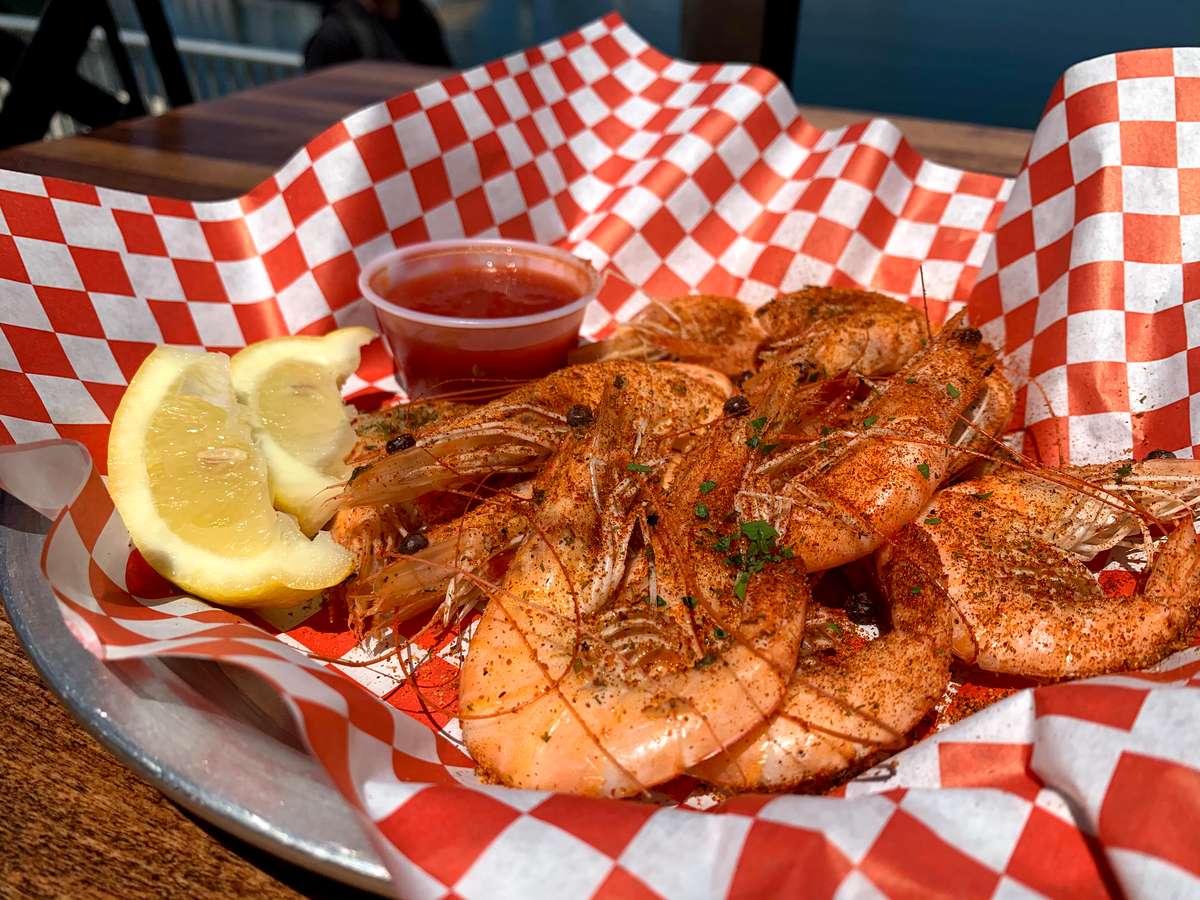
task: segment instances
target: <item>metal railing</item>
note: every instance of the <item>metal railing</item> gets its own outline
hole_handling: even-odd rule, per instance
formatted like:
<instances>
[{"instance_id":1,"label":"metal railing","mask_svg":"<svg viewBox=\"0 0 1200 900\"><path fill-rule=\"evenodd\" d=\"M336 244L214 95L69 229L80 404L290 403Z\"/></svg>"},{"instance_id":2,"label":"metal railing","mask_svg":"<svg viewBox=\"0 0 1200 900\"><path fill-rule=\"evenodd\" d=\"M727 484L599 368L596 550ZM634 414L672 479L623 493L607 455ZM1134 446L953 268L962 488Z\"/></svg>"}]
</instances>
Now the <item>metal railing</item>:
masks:
<instances>
[{"instance_id":1,"label":"metal railing","mask_svg":"<svg viewBox=\"0 0 1200 900\"><path fill-rule=\"evenodd\" d=\"M205 39L177 37L175 41L196 100L210 99L298 74L302 70L303 58L299 52L240 45ZM166 108L162 83L150 52L147 36L139 30L120 29L120 38L130 56L147 110L156 114ZM124 100L128 99L112 62L102 31L96 28L78 70L80 75ZM31 38L39 21L34 17L0 14L0 28L25 39ZM47 136L60 137L77 133L82 129L70 117L56 113ZM10 86L0 78L0 103L7 94Z\"/></svg>"}]
</instances>

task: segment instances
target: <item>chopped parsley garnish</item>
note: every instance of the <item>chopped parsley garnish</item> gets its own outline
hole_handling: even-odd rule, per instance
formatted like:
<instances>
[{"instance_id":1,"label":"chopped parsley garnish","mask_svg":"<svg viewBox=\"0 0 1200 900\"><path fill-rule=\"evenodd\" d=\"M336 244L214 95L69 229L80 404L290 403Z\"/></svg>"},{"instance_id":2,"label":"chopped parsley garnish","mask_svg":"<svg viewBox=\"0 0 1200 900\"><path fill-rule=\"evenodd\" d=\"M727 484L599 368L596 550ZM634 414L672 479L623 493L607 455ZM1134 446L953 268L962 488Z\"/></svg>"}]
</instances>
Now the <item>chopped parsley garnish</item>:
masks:
<instances>
[{"instance_id":1,"label":"chopped parsley garnish","mask_svg":"<svg viewBox=\"0 0 1200 900\"><path fill-rule=\"evenodd\" d=\"M736 597L740 600L744 601L750 575L749 570L743 570L739 572L735 581L733 590Z\"/></svg>"},{"instance_id":2,"label":"chopped parsley garnish","mask_svg":"<svg viewBox=\"0 0 1200 900\"><path fill-rule=\"evenodd\" d=\"M761 519L740 523L738 534L728 536L719 542L720 547L730 547L739 536L746 539L748 546L744 553L735 553L727 557L727 561L737 569L733 589L735 595L740 600L744 600L750 577L759 572L770 562L778 562L785 558L783 552L775 547L775 540L778 536L778 531L768 522Z\"/></svg>"},{"instance_id":3,"label":"chopped parsley garnish","mask_svg":"<svg viewBox=\"0 0 1200 900\"><path fill-rule=\"evenodd\" d=\"M878 421L879 417L875 415L867 417L868 418L864 419L863 424L865 428L870 428L875 425Z\"/></svg>"},{"instance_id":4,"label":"chopped parsley garnish","mask_svg":"<svg viewBox=\"0 0 1200 900\"><path fill-rule=\"evenodd\" d=\"M839 624L835 622L829 622L826 626L829 631L836 634L839 634L843 632L843 628Z\"/></svg>"},{"instance_id":5,"label":"chopped parsley garnish","mask_svg":"<svg viewBox=\"0 0 1200 900\"><path fill-rule=\"evenodd\" d=\"M953 399L958 399L961 395L961 391L952 384L947 384L946 387L947 394Z\"/></svg>"},{"instance_id":6,"label":"chopped parsley garnish","mask_svg":"<svg viewBox=\"0 0 1200 900\"><path fill-rule=\"evenodd\" d=\"M911 594L918 595L922 593L922 587L914 585L910 589Z\"/></svg>"},{"instance_id":7,"label":"chopped parsley garnish","mask_svg":"<svg viewBox=\"0 0 1200 900\"><path fill-rule=\"evenodd\" d=\"M924 524L929 525L936 525L941 523L941 518L934 516L925 517Z\"/></svg>"},{"instance_id":8,"label":"chopped parsley garnish","mask_svg":"<svg viewBox=\"0 0 1200 900\"><path fill-rule=\"evenodd\" d=\"M714 637L719 640L728 637L728 633L718 626L714 628Z\"/></svg>"},{"instance_id":9,"label":"chopped parsley garnish","mask_svg":"<svg viewBox=\"0 0 1200 900\"><path fill-rule=\"evenodd\" d=\"M908 377L905 381L906 384L912 385L917 383L917 379L912 377Z\"/></svg>"},{"instance_id":10,"label":"chopped parsley garnish","mask_svg":"<svg viewBox=\"0 0 1200 900\"><path fill-rule=\"evenodd\" d=\"M754 431L759 432L764 428L768 421L766 417L760 417L750 421L750 424Z\"/></svg>"},{"instance_id":11,"label":"chopped parsley garnish","mask_svg":"<svg viewBox=\"0 0 1200 900\"><path fill-rule=\"evenodd\" d=\"M656 607L665 607L667 604L666 600L663 597L659 596L656 599Z\"/></svg>"},{"instance_id":12,"label":"chopped parsley garnish","mask_svg":"<svg viewBox=\"0 0 1200 900\"><path fill-rule=\"evenodd\" d=\"M709 509L705 503L697 503L694 507L694 513L697 518L702 519L707 519L709 516Z\"/></svg>"},{"instance_id":13,"label":"chopped parsley garnish","mask_svg":"<svg viewBox=\"0 0 1200 900\"><path fill-rule=\"evenodd\" d=\"M758 543L771 541L778 536L778 532L767 522L763 520L755 520L742 523L740 527L741 533L751 541Z\"/></svg>"},{"instance_id":14,"label":"chopped parsley garnish","mask_svg":"<svg viewBox=\"0 0 1200 900\"><path fill-rule=\"evenodd\" d=\"M1116 478L1119 483L1125 478L1132 474L1132 464L1126 463L1118 467L1116 471Z\"/></svg>"},{"instance_id":15,"label":"chopped parsley garnish","mask_svg":"<svg viewBox=\"0 0 1200 900\"><path fill-rule=\"evenodd\" d=\"M714 490L717 486L717 482L710 480L706 480L700 484L699 488L700 494L707 494Z\"/></svg>"},{"instance_id":16,"label":"chopped parsley garnish","mask_svg":"<svg viewBox=\"0 0 1200 900\"><path fill-rule=\"evenodd\" d=\"M975 493L972 495L975 499L980 500L985 500L989 498L993 495L994 491L987 491L985 492Z\"/></svg>"},{"instance_id":17,"label":"chopped parsley garnish","mask_svg":"<svg viewBox=\"0 0 1200 900\"><path fill-rule=\"evenodd\" d=\"M640 463L632 462L626 465L627 470L643 474L649 474L653 469L648 465Z\"/></svg>"},{"instance_id":18,"label":"chopped parsley garnish","mask_svg":"<svg viewBox=\"0 0 1200 900\"><path fill-rule=\"evenodd\" d=\"M694 598L688 595L682 597L681 603L689 609L695 609L696 605L696 602Z\"/></svg>"},{"instance_id":19,"label":"chopped parsley garnish","mask_svg":"<svg viewBox=\"0 0 1200 900\"><path fill-rule=\"evenodd\" d=\"M928 480L930 477L930 466L926 463L923 462L918 464L916 468L923 478Z\"/></svg>"}]
</instances>

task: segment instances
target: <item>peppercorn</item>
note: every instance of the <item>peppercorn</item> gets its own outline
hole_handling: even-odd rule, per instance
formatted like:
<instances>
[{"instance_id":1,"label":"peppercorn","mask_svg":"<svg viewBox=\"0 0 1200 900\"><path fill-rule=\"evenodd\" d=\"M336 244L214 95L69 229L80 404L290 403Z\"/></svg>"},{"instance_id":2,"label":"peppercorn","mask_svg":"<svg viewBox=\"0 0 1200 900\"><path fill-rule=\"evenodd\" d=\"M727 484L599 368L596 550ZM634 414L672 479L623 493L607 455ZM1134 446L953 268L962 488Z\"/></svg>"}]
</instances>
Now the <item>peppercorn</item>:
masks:
<instances>
[{"instance_id":1,"label":"peppercorn","mask_svg":"<svg viewBox=\"0 0 1200 900\"><path fill-rule=\"evenodd\" d=\"M406 554L414 554L429 547L429 540L423 533L417 532L413 532L405 537L400 546L401 553Z\"/></svg>"},{"instance_id":2,"label":"peppercorn","mask_svg":"<svg viewBox=\"0 0 1200 900\"><path fill-rule=\"evenodd\" d=\"M726 400L723 406L723 411L726 415L735 416L743 415L748 413L750 409L750 405L748 399L743 395L738 394L733 396Z\"/></svg>"},{"instance_id":3,"label":"peppercorn","mask_svg":"<svg viewBox=\"0 0 1200 900\"><path fill-rule=\"evenodd\" d=\"M390 454L405 450L415 446L416 442L415 436L408 432L406 432L390 439L385 446L386 452Z\"/></svg>"},{"instance_id":4,"label":"peppercorn","mask_svg":"<svg viewBox=\"0 0 1200 900\"><path fill-rule=\"evenodd\" d=\"M581 427L589 425L595 420L592 412L589 407L581 404L575 404L567 411L566 418L567 426L576 427Z\"/></svg>"}]
</instances>

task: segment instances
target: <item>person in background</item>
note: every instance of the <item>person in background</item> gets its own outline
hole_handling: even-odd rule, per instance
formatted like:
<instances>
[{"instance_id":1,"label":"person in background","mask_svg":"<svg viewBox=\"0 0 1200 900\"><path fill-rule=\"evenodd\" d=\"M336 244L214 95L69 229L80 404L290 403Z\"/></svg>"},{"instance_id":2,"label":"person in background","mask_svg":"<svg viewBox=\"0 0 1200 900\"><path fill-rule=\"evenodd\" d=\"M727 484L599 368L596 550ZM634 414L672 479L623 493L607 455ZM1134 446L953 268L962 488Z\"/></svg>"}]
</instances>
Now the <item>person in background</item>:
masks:
<instances>
[{"instance_id":1,"label":"person in background","mask_svg":"<svg viewBox=\"0 0 1200 900\"><path fill-rule=\"evenodd\" d=\"M440 23L421 0L331 0L326 6L321 24L306 45L304 57L305 70L310 70L360 59L403 61L428 65L451 66Z\"/></svg>"}]
</instances>

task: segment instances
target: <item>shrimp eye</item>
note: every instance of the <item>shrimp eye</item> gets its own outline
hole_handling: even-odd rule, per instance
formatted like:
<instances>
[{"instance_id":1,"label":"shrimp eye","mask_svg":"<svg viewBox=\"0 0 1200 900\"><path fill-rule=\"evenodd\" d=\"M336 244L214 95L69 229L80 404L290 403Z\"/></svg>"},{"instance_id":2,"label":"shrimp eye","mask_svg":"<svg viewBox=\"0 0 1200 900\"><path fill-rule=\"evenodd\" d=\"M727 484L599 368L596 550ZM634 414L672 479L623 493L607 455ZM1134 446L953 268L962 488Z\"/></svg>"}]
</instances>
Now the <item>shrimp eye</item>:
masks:
<instances>
[{"instance_id":1,"label":"shrimp eye","mask_svg":"<svg viewBox=\"0 0 1200 900\"><path fill-rule=\"evenodd\" d=\"M1175 459L1176 455L1174 452L1162 449L1155 449L1146 455L1145 459L1149 460L1162 459Z\"/></svg>"},{"instance_id":2,"label":"shrimp eye","mask_svg":"<svg viewBox=\"0 0 1200 900\"><path fill-rule=\"evenodd\" d=\"M574 427L578 427L590 425L594 419L592 411L585 405L578 404L571 407L566 414L566 422L568 426Z\"/></svg>"},{"instance_id":3,"label":"shrimp eye","mask_svg":"<svg viewBox=\"0 0 1200 900\"><path fill-rule=\"evenodd\" d=\"M749 412L750 406L748 399L743 395L738 394L731 397L726 400L723 406L723 411L726 415L735 416L743 415Z\"/></svg>"},{"instance_id":4,"label":"shrimp eye","mask_svg":"<svg viewBox=\"0 0 1200 900\"><path fill-rule=\"evenodd\" d=\"M968 327L957 330L957 338L959 342L965 345L974 345L980 343L983 337L981 331L975 328Z\"/></svg>"},{"instance_id":5,"label":"shrimp eye","mask_svg":"<svg viewBox=\"0 0 1200 900\"><path fill-rule=\"evenodd\" d=\"M820 376L814 364L804 360L792 364L797 374L797 383L800 384L809 381L815 381Z\"/></svg>"},{"instance_id":6,"label":"shrimp eye","mask_svg":"<svg viewBox=\"0 0 1200 900\"><path fill-rule=\"evenodd\" d=\"M390 454L414 447L416 443L414 435L406 432L390 439L385 446L386 452Z\"/></svg>"},{"instance_id":7,"label":"shrimp eye","mask_svg":"<svg viewBox=\"0 0 1200 900\"><path fill-rule=\"evenodd\" d=\"M429 547L429 540L424 534L417 532L413 532L405 537L400 546L401 553L408 554L414 554Z\"/></svg>"}]
</instances>

